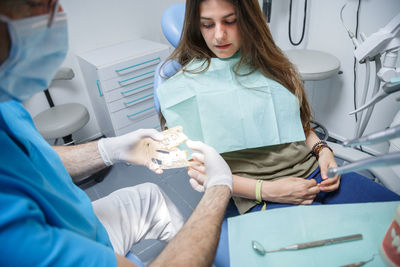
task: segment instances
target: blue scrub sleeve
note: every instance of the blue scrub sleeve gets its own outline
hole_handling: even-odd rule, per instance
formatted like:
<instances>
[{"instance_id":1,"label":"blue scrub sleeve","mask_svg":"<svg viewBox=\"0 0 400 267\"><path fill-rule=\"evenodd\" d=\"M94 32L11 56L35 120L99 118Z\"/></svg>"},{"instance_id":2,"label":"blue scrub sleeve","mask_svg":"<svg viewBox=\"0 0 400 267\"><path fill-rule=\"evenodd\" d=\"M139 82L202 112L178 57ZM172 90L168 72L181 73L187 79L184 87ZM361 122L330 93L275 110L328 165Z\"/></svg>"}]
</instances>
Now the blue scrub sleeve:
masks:
<instances>
[{"instance_id":1,"label":"blue scrub sleeve","mask_svg":"<svg viewBox=\"0 0 400 267\"><path fill-rule=\"evenodd\" d=\"M42 223L43 215L37 211L35 205L28 200L17 198L14 194L13 196L0 194L0 198L2 202L0 210L0 243L2 247L0 254L0 266L106 266L117 266L116 259L113 249L66 229L59 228ZM18 206L19 210L18 214L7 212L7 208L11 205ZM21 210L27 211L21 213Z\"/></svg>"}]
</instances>

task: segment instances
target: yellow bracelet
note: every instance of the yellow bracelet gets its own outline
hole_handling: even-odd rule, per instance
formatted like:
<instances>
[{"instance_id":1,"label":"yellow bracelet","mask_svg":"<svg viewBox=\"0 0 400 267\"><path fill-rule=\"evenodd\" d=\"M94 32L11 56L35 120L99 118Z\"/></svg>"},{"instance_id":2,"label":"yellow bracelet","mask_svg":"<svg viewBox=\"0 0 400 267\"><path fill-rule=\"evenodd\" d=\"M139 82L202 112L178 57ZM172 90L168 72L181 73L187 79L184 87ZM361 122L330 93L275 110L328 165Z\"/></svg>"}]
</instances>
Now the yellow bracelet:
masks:
<instances>
[{"instance_id":1,"label":"yellow bracelet","mask_svg":"<svg viewBox=\"0 0 400 267\"><path fill-rule=\"evenodd\" d=\"M261 192L263 180L257 180L256 185L255 196L256 194L256 202L257 204L261 204L262 203Z\"/></svg>"}]
</instances>

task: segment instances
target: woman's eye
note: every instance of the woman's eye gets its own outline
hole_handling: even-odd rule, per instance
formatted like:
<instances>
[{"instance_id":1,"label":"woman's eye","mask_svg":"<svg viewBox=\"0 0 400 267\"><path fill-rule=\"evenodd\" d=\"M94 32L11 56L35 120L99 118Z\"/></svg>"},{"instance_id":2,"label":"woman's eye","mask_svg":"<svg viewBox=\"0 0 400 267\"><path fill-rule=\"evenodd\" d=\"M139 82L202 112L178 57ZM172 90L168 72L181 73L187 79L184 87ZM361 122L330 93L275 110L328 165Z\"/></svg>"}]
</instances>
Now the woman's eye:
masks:
<instances>
[{"instance_id":1,"label":"woman's eye","mask_svg":"<svg viewBox=\"0 0 400 267\"><path fill-rule=\"evenodd\" d=\"M238 21L235 19L233 20L225 21L226 24L231 25L236 23Z\"/></svg>"},{"instance_id":2,"label":"woman's eye","mask_svg":"<svg viewBox=\"0 0 400 267\"><path fill-rule=\"evenodd\" d=\"M215 25L213 24L208 24L204 23L203 22L202 27L207 29L212 27Z\"/></svg>"}]
</instances>

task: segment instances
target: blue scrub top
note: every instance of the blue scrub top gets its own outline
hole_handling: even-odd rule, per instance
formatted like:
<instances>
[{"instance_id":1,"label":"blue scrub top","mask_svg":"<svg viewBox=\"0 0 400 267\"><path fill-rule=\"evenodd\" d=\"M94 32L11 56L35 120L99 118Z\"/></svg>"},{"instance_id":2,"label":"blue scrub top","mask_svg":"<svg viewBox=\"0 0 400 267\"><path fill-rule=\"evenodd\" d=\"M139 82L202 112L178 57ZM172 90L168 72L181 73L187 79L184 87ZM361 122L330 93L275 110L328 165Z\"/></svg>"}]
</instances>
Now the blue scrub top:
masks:
<instances>
[{"instance_id":1,"label":"blue scrub top","mask_svg":"<svg viewBox=\"0 0 400 267\"><path fill-rule=\"evenodd\" d=\"M84 192L75 186L57 154L40 135L36 129L29 114L19 102L14 101L0 102L0 242L1 246L0 255L0 266L116 266L116 259L106 231L93 212L91 201Z\"/></svg>"}]
</instances>

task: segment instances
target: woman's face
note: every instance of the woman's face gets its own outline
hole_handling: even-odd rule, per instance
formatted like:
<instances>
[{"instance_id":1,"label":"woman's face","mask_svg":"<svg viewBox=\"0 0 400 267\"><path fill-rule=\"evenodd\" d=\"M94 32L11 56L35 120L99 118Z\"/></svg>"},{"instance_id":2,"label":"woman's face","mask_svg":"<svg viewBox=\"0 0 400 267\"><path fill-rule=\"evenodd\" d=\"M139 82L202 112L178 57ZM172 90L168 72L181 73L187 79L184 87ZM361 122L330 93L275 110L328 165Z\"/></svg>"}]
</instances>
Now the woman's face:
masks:
<instances>
[{"instance_id":1,"label":"woman's face","mask_svg":"<svg viewBox=\"0 0 400 267\"><path fill-rule=\"evenodd\" d=\"M227 1L223 0L207 0L200 3L200 29L203 37L209 49L219 58L228 58L232 56L240 49L241 43L241 37L238 30L236 13L233 5Z\"/></svg>"}]
</instances>

